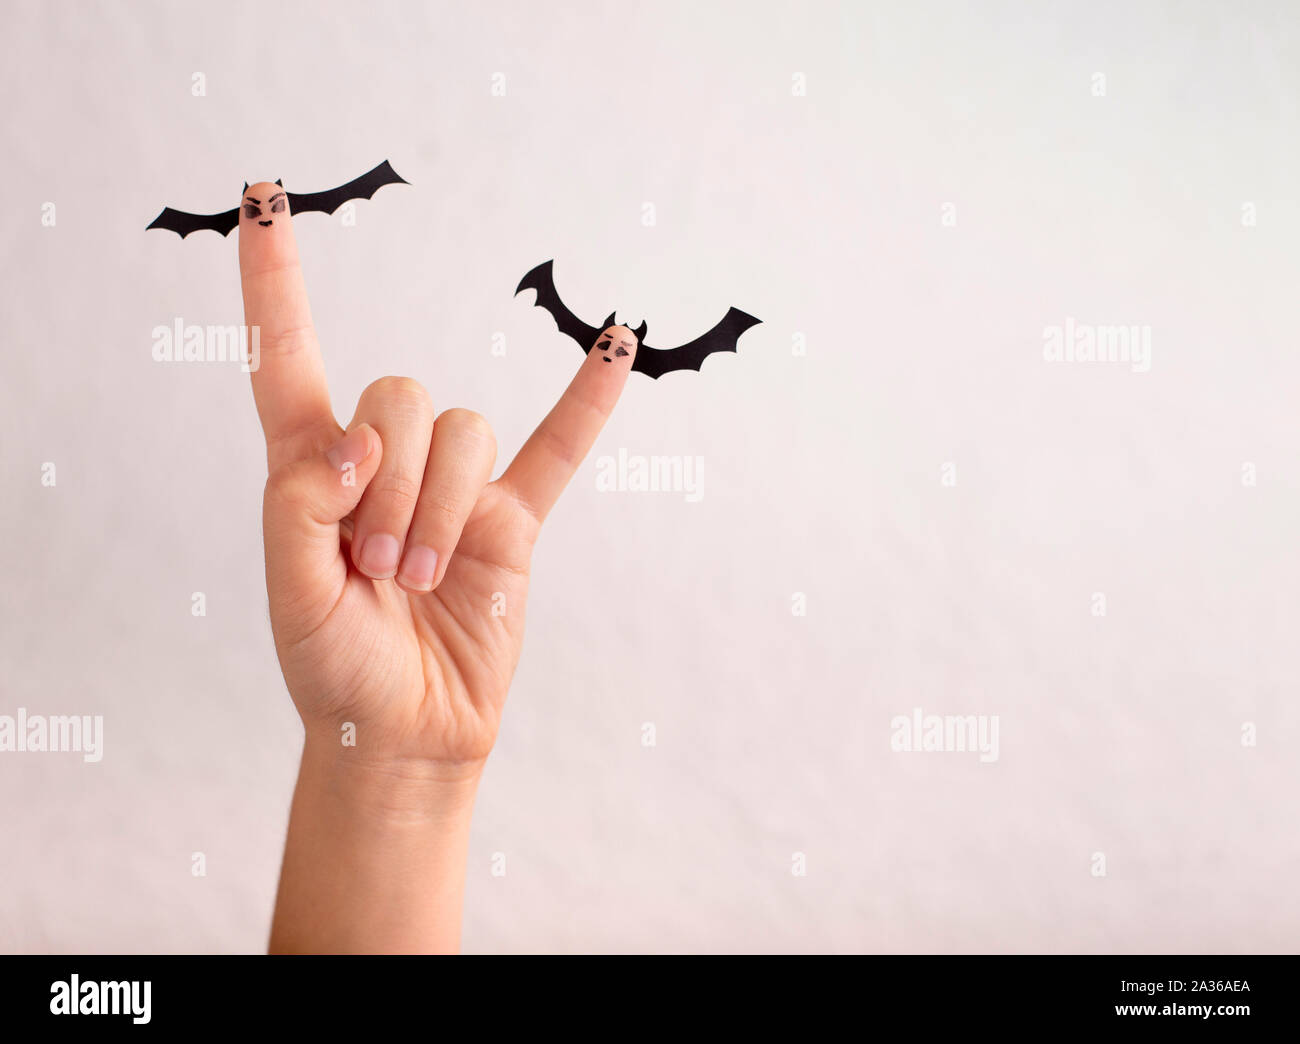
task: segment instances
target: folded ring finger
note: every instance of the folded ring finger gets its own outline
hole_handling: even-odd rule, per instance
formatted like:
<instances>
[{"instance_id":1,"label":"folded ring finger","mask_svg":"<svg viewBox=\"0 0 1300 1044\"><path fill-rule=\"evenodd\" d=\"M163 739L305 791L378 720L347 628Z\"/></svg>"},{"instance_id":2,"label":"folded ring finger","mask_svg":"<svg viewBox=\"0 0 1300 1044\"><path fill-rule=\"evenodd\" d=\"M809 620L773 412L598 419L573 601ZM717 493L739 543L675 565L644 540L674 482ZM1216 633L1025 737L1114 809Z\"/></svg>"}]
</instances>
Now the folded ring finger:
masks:
<instances>
[{"instance_id":1,"label":"folded ring finger","mask_svg":"<svg viewBox=\"0 0 1300 1044\"><path fill-rule=\"evenodd\" d=\"M356 510L351 547L352 560L358 571L375 580L394 578L420 494L434 423L434 408L428 393L418 382L407 378L387 377L374 382L363 392L350 428L364 421L378 431L384 448L379 468L367 488Z\"/></svg>"},{"instance_id":2,"label":"folded ring finger","mask_svg":"<svg viewBox=\"0 0 1300 1044\"><path fill-rule=\"evenodd\" d=\"M400 586L414 592L428 592L439 584L446 572L467 520L490 478L496 455L495 437L484 418L470 410L452 409L437 416L422 485L397 579Z\"/></svg>"}]
</instances>

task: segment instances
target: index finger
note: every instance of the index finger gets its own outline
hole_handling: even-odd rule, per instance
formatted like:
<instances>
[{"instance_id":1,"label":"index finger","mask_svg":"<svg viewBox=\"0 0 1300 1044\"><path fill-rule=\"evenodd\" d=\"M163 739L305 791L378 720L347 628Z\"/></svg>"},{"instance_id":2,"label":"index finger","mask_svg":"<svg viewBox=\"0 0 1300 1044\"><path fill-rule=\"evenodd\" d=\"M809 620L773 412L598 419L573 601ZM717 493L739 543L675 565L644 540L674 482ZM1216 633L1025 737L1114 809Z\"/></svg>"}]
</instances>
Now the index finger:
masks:
<instances>
[{"instance_id":1,"label":"index finger","mask_svg":"<svg viewBox=\"0 0 1300 1044\"><path fill-rule=\"evenodd\" d=\"M538 521L545 518L591 448L618 400L632 367L638 345L637 337L627 326L610 326L602 332L572 381L557 403L520 450L500 480Z\"/></svg>"},{"instance_id":2,"label":"index finger","mask_svg":"<svg viewBox=\"0 0 1300 1044\"><path fill-rule=\"evenodd\" d=\"M246 326L251 338L257 329L259 355L251 373L255 400L267 444L269 464L295 459L316 448L321 438L338 434L332 412L323 362L313 325L296 247L287 195L278 184L264 182L248 187L241 197L239 209L239 257Z\"/></svg>"}]
</instances>

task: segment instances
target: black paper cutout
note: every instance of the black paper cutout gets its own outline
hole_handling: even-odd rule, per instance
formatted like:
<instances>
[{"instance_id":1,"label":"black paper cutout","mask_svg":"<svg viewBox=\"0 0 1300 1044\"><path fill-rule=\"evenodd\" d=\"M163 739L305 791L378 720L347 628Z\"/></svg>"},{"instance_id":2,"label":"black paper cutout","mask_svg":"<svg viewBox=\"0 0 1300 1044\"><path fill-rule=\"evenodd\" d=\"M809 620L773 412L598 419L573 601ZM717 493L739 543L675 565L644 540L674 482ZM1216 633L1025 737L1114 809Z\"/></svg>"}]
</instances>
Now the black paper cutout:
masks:
<instances>
[{"instance_id":1,"label":"black paper cutout","mask_svg":"<svg viewBox=\"0 0 1300 1044\"><path fill-rule=\"evenodd\" d=\"M382 186L396 183L409 184L394 171L389 162L385 161L356 179L334 189L305 194L287 193L292 214L315 211L331 214L349 200L361 198L368 199ZM204 215L188 213L166 207L147 227L174 231L183 238L197 230L211 230L226 236L238 225L239 207L218 214ZM276 185L283 185L277 178ZM244 192L249 188L245 182Z\"/></svg>"},{"instance_id":2,"label":"black paper cutout","mask_svg":"<svg viewBox=\"0 0 1300 1044\"><path fill-rule=\"evenodd\" d=\"M634 332L639 342L632 369L655 379L666 373L681 370L700 370L704 359L716 352L737 352L738 338L752 326L760 324L760 320L732 306L721 321L703 335L683 345L669 349L656 349L644 343L647 326L644 320ZM526 289L536 290L535 305L546 309L555 320L559 331L572 338L588 353L604 331L615 322L615 314L611 313L601 328L589 326L576 317L560 299L553 280L553 260L548 260L525 275L516 290L516 295Z\"/></svg>"}]
</instances>

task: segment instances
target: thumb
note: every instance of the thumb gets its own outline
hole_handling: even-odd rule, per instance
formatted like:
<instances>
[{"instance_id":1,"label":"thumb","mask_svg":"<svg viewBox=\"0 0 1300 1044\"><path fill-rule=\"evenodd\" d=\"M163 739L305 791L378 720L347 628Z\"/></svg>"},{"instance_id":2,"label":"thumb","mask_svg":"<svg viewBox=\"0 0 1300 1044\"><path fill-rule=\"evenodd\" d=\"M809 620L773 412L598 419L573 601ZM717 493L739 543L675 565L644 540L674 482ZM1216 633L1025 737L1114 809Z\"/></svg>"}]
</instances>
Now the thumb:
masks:
<instances>
[{"instance_id":1,"label":"thumb","mask_svg":"<svg viewBox=\"0 0 1300 1044\"><path fill-rule=\"evenodd\" d=\"M276 468L268 479L264 498L263 521L267 582L273 626L281 640L287 631L306 635L323 621L341 594L347 577L347 563L340 550L340 521L354 510L378 469L382 453L382 441L373 427L363 423L351 429L326 451Z\"/></svg>"}]
</instances>

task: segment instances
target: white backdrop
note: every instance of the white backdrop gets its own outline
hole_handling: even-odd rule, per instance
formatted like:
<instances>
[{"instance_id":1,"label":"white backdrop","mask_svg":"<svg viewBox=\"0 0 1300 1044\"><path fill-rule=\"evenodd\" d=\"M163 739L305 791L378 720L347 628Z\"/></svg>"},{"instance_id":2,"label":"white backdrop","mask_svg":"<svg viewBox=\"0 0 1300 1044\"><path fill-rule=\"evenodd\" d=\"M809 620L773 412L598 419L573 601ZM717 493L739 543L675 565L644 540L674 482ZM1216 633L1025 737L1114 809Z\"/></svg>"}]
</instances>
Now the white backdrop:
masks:
<instances>
[{"instance_id":1,"label":"white backdrop","mask_svg":"<svg viewBox=\"0 0 1300 1044\"><path fill-rule=\"evenodd\" d=\"M408 181L357 204L354 225L315 213L298 218L297 237L339 416L375 377L403 373L427 384L438 407L470 406L490 418L506 461L566 384L581 354L514 285L533 264L554 257L560 291L582 317L648 320L650 344L680 343L737 306L762 318L733 355L655 382L636 376L537 547L525 650L475 813L464 928L466 951L1269 951L1296 947L1299 445L1296 425L1300 17L1292 3L863 4L52 4L4 2L3 351L0 375L0 714L103 714L105 755L0 752L0 948L10 951L254 951L264 948L300 737L268 634L259 527L264 454L246 377L233 366L155 363L154 326L242 322L234 238L144 230L164 204L199 212L231 208L242 182L280 178L298 192L336 186L387 158ZM891 751L892 717L923 713L998 716L999 756ZM1150 367L1044 360L1045 327L1134 324L1150 332ZM597 458L619 454L702 457L704 495L599 491Z\"/></svg>"}]
</instances>

